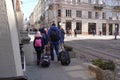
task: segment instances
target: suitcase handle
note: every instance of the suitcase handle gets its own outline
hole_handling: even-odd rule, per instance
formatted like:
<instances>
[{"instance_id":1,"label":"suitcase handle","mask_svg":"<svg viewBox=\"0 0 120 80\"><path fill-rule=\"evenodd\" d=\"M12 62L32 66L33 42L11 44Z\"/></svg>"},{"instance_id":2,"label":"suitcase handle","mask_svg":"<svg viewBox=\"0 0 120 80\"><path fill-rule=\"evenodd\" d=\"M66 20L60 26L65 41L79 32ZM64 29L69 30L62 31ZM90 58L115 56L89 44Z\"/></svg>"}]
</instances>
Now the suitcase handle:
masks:
<instances>
[{"instance_id":1,"label":"suitcase handle","mask_svg":"<svg viewBox=\"0 0 120 80\"><path fill-rule=\"evenodd\" d=\"M64 44L62 43L61 42L60 47L62 50L63 51L65 51Z\"/></svg>"}]
</instances>

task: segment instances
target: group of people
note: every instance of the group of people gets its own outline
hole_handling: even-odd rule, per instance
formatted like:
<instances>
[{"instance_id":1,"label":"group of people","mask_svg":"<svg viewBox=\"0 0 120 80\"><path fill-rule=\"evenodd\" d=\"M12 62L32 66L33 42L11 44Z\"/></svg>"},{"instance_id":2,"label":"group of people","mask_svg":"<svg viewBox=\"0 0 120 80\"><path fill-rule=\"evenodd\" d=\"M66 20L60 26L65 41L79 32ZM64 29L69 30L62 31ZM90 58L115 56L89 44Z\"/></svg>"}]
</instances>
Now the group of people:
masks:
<instances>
[{"instance_id":1,"label":"group of people","mask_svg":"<svg viewBox=\"0 0 120 80\"><path fill-rule=\"evenodd\" d=\"M64 37L65 33L63 29L58 29L60 28L56 27L57 26L53 23L49 30L48 30L45 28L44 27L40 29L36 32L35 37L33 43L33 45L37 54L37 65L39 65L40 64L41 56L42 53L47 53L48 49L51 57L51 61L54 61L54 49L57 56L58 62L60 60L59 57L59 45L63 43L64 43Z\"/></svg>"}]
</instances>

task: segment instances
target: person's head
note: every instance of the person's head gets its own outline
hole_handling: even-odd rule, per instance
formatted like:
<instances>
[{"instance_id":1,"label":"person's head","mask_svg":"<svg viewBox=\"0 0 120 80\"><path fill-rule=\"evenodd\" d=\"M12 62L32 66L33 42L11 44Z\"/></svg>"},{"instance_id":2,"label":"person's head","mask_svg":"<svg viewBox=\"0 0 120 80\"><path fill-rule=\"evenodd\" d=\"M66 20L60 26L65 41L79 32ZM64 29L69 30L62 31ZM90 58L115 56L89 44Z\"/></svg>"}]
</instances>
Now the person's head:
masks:
<instances>
[{"instance_id":1,"label":"person's head","mask_svg":"<svg viewBox=\"0 0 120 80\"><path fill-rule=\"evenodd\" d=\"M35 37L42 37L41 32L39 31L37 31L35 35Z\"/></svg>"},{"instance_id":2,"label":"person's head","mask_svg":"<svg viewBox=\"0 0 120 80\"><path fill-rule=\"evenodd\" d=\"M52 26L56 26L54 22L52 25Z\"/></svg>"}]
</instances>

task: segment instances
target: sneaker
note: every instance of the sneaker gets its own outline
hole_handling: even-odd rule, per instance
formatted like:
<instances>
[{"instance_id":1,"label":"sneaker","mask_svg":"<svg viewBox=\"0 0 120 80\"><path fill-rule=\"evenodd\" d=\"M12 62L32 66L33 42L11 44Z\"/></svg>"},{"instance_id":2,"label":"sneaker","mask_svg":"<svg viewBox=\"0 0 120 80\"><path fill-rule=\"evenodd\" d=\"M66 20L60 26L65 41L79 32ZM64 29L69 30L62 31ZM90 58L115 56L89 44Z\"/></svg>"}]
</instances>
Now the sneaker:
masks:
<instances>
[{"instance_id":1,"label":"sneaker","mask_svg":"<svg viewBox=\"0 0 120 80\"><path fill-rule=\"evenodd\" d=\"M41 64L40 63L40 61L37 61L37 65Z\"/></svg>"},{"instance_id":2,"label":"sneaker","mask_svg":"<svg viewBox=\"0 0 120 80\"><path fill-rule=\"evenodd\" d=\"M57 57L57 60L60 61L60 57Z\"/></svg>"}]
</instances>

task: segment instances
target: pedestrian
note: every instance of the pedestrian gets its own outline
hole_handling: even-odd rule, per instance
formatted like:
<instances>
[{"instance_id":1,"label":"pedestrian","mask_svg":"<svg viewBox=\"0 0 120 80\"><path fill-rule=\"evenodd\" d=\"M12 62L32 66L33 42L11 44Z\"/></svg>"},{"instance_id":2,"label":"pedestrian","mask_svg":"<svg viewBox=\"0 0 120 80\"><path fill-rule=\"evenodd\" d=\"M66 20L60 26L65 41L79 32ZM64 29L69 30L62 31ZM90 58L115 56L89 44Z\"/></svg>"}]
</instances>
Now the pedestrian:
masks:
<instances>
[{"instance_id":1,"label":"pedestrian","mask_svg":"<svg viewBox=\"0 0 120 80\"><path fill-rule=\"evenodd\" d=\"M39 64L41 59L41 55L44 48L44 46L43 42L44 44L42 36L40 31L37 31L34 38L33 45L37 55L37 62L36 60L38 66Z\"/></svg>"},{"instance_id":2,"label":"pedestrian","mask_svg":"<svg viewBox=\"0 0 120 80\"><path fill-rule=\"evenodd\" d=\"M77 37L77 29L75 27L74 32L74 36Z\"/></svg>"},{"instance_id":3,"label":"pedestrian","mask_svg":"<svg viewBox=\"0 0 120 80\"><path fill-rule=\"evenodd\" d=\"M66 31L67 36L69 36L69 28L67 28Z\"/></svg>"},{"instance_id":4,"label":"pedestrian","mask_svg":"<svg viewBox=\"0 0 120 80\"><path fill-rule=\"evenodd\" d=\"M58 62L60 60L59 57L59 44L62 43L63 43L62 37L60 29L59 30L57 26L56 28L56 24L55 26L54 22L48 31L48 33L50 44L50 49L51 61L54 61L54 48L57 56Z\"/></svg>"},{"instance_id":5,"label":"pedestrian","mask_svg":"<svg viewBox=\"0 0 120 80\"><path fill-rule=\"evenodd\" d=\"M44 44L44 51L42 52L47 53L45 51L48 44L48 35L47 31L45 27L42 28L38 30L41 32Z\"/></svg>"},{"instance_id":6,"label":"pedestrian","mask_svg":"<svg viewBox=\"0 0 120 80\"><path fill-rule=\"evenodd\" d=\"M93 36L95 36L95 32L96 33L94 29L92 31Z\"/></svg>"},{"instance_id":7,"label":"pedestrian","mask_svg":"<svg viewBox=\"0 0 120 80\"><path fill-rule=\"evenodd\" d=\"M64 43L65 36L65 32L63 28L60 29L62 35L63 43Z\"/></svg>"},{"instance_id":8,"label":"pedestrian","mask_svg":"<svg viewBox=\"0 0 120 80\"><path fill-rule=\"evenodd\" d=\"M115 38L113 39L117 40L117 37L118 33L116 29L114 33Z\"/></svg>"},{"instance_id":9,"label":"pedestrian","mask_svg":"<svg viewBox=\"0 0 120 80\"><path fill-rule=\"evenodd\" d=\"M102 31L99 31L99 35L101 36L102 35Z\"/></svg>"}]
</instances>

